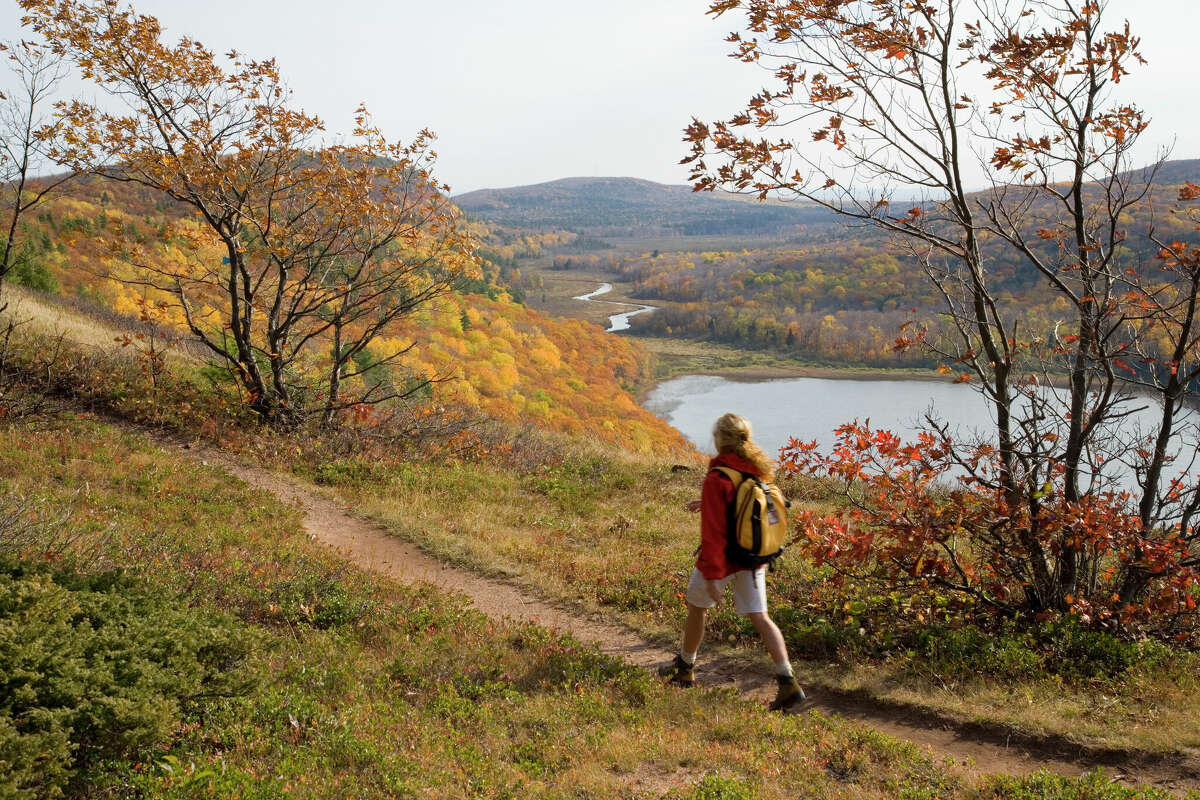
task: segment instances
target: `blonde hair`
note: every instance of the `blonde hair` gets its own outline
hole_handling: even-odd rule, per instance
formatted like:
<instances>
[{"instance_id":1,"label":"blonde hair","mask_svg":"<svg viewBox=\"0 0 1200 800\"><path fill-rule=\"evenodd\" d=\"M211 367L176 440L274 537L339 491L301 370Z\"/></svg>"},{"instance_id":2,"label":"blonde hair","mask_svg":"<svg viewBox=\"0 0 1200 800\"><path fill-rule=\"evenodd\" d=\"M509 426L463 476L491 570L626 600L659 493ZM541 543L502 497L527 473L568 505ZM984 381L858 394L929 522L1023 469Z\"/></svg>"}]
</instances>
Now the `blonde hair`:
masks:
<instances>
[{"instance_id":1,"label":"blonde hair","mask_svg":"<svg viewBox=\"0 0 1200 800\"><path fill-rule=\"evenodd\" d=\"M751 440L751 426L748 420L736 414L728 413L717 419L713 429L713 440L719 454L732 452L753 464L764 480L770 480L774 474L774 464L761 449Z\"/></svg>"}]
</instances>

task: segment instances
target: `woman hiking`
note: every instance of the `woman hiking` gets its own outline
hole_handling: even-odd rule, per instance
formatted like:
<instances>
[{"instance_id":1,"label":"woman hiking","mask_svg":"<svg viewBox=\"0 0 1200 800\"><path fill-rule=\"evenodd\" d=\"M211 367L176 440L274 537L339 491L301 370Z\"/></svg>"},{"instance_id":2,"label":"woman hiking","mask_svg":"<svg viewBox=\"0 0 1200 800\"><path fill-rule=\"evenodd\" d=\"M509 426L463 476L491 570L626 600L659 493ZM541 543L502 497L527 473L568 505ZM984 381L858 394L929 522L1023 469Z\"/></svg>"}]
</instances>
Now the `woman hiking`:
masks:
<instances>
[{"instance_id":1,"label":"woman hiking","mask_svg":"<svg viewBox=\"0 0 1200 800\"><path fill-rule=\"evenodd\" d=\"M721 600L726 586L732 584L736 613L749 617L774 663L778 690L770 710L786 710L801 704L807 698L794 676L782 634L768 615L765 584L767 567L745 568L729 562L725 553L729 534L728 509L737 494L733 480L718 468L726 467L770 482L774 472L773 464L751 438L750 423L736 414L726 414L717 420L712 433L717 454L711 461L702 489L701 499L692 501L687 508L701 513L701 542L695 566L690 577L686 595L688 614L684 629L681 649L671 664L660 668L660 675L669 676L669 682L682 687L694 687L694 665L704 632L706 611Z\"/></svg>"}]
</instances>

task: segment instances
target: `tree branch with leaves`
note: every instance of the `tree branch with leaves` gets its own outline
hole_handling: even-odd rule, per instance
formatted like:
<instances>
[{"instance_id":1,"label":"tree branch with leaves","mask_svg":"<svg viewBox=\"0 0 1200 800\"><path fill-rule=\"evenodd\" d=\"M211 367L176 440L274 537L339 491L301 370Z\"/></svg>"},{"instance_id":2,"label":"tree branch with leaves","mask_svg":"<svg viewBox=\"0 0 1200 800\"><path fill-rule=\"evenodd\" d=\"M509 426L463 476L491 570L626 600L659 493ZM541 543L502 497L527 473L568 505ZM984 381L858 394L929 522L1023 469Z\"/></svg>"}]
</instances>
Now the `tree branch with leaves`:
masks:
<instances>
[{"instance_id":1,"label":"tree branch with leaves","mask_svg":"<svg viewBox=\"0 0 1200 800\"><path fill-rule=\"evenodd\" d=\"M745 13L744 31L729 35L734 57L766 69L774 80L734 116L714 124L696 120L685 130L695 189L725 189L808 200L891 234L920 265L940 296L950 336L902 332L898 345L927 347L981 390L993 411L990 435L972 438L929 423L941 470L965 482L955 514L990 509L991 521L977 519L922 557L877 559L908 570L882 569L888 580L948 581L992 608L1048 612L1090 609L1089 618L1122 618L1128 607L1154 608L1163 591L1182 604L1198 586L1190 518L1178 515L1196 480L1179 474L1164 488L1165 471L1179 451L1184 383L1146 379L1154 359L1176 360L1194 355L1194 335L1185 301L1189 278L1179 258L1144 259L1130 241L1126 212L1151 201L1154 169L1132 170L1136 142L1148 123L1135 105L1115 99L1121 79L1143 60L1129 23L1108 31L1105 1L1046 0L1021 4L998 0L722 0L711 5L711 14ZM929 487L924 473L900 491L875 493L856 530L844 520L817 537L827 555L838 537L871 536L875 548L924 539L888 521ZM1067 312L1048 329L1031 328L1020 305L1008 300L991 267L998 255L1015 256ZM822 458L797 445L784 455L791 466L836 475L853 465L856 452L900 445L851 426L836 451ZM1150 437L1122 435L1118 427L1146 400L1137 391L1154 389L1164 413ZM963 580L963 567L985 552L994 574L1006 576L1004 591ZM881 466L897 480L912 461L889 459ZM1165 294L1159 265L1176 265ZM878 470L855 473L855 480L880 480ZM832 547L836 553L865 555L858 547ZM1156 355L1144 347L1153 328ZM799 128L809 139L786 136Z\"/></svg>"},{"instance_id":2,"label":"tree branch with leaves","mask_svg":"<svg viewBox=\"0 0 1200 800\"><path fill-rule=\"evenodd\" d=\"M125 259L138 265L138 279L176 298L190 330L235 376L253 410L269 421L292 425L313 414L330 423L345 407L396 396L359 379L349 395L347 363L368 353L371 342L394 321L449 290L457 278L477 272L473 240L431 169L436 159L432 134L424 130L407 145L386 140L363 107L357 110L355 131L344 141L330 142L321 120L292 106L290 94L274 61L255 61L232 51L223 60L191 38L166 45L157 19L136 13L116 0L22 0L27 24L124 107L118 111L79 101L60 104L61 118L71 126L75 167L94 169L106 178L148 186L191 208L201 228L176 227L190 259L167 261L124 240L114 243ZM385 364L395 354L382 354L376 363Z\"/></svg>"}]
</instances>

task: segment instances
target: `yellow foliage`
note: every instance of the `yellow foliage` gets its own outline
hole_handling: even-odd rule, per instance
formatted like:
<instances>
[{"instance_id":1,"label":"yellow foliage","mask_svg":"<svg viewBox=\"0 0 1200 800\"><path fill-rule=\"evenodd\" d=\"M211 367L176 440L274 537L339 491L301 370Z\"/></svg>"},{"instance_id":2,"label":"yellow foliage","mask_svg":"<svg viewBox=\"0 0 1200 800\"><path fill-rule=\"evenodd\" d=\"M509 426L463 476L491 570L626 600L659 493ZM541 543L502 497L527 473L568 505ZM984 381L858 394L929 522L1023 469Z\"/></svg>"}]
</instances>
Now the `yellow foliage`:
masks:
<instances>
[{"instance_id":1,"label":"yellow foliage","mask_svg":"<svg viewBox=\"0 0 1200 800\"><path fill-rule=\"evenodd\" d=\"M465 407L502 419L528 421L565 433L588 436L622 447L666 452L689 449L679 433L640 407L624 387L647 381L646 356L635 341L603 333L597 326L576 320L547 318L501 295L496 301L481 295L449 295L386 328L369 348L374 359L401 356L390 364L399 379L446 379L431 386L437 402ZM169 266L170 271L220 271L222 253L210 231L188 216L168 216L151 204L127 214L116 191L109 189L117 199L101 209L110 224L135 224L146 245L138 255L148 260L143 266ZM107 248L81 237L63 253L47 253L64 290L73 294L82 289L124 314L138 316L140 299L153 302L174 300L169 294L143 290L117 280L135 276L136 268ZM83 200L62 198L47 206L57 217L100 214L101 207ZM193 306L194 319L216 331L221 323L222 309L203 298ZM185 329L180 309L172 301L161 323ZM523 243L526 248L550 240L542 239ZM160 240L159 230L169 234Z\"/></svg>"}]
</instances>

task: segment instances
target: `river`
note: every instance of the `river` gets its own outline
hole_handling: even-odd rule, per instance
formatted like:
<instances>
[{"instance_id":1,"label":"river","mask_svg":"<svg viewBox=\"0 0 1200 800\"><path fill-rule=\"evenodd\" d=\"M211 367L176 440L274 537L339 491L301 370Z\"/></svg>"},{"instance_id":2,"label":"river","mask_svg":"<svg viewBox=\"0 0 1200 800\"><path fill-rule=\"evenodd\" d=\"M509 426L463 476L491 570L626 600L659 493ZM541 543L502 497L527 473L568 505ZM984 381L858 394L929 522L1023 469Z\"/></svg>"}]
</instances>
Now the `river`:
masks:
<instances>
[{"instance_id":1,"label":"river","mask_svg":"<svg viewBox=\"0 0 1200 800\"><path fill-rule=\"evenodd\" d=\"M600 287L589 293L574 297L576 300L628 307L632 306L635 310L609 315L610 326L605 331L610 332L616 332L630 329L629 319L637 315L654 311L658 307L613 301L596 300L595 297L612 291L613 287L610 283L603 283Z\"/></svg>"}]
</instances>

